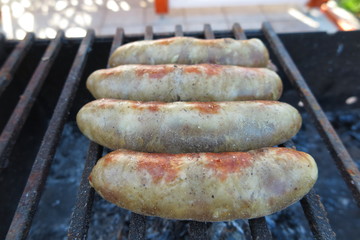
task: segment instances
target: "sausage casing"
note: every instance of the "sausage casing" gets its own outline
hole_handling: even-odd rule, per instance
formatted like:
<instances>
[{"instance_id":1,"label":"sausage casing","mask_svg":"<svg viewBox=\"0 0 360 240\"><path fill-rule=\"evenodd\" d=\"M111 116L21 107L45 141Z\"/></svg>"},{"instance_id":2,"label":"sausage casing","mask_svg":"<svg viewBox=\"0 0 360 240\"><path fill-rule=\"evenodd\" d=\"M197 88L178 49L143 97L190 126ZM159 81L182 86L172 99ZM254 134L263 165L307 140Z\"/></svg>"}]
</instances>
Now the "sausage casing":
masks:
<instances>
[{"instance_id":1,"label":"sausage casing","mask_svg":"<svg viewBox=\"0 0 360 240\"><path fill-rule=\"evenodd\" d=\"M84 135L101 145L111 149L123 148L136 151L177 153L196 152L216 152L243 151L276 145L285 142L297 133L301 125L301 117L296 109L285 103L274 101L199 102L174 102L170 103L158 102L139 102L126 100L100 99L86 104L77 115L77 124Z\"/></svg>"},{"instance_id":2,"label":"sausage casing","mask_svg":"<svg viewBox=\"0 0 360 240\"><path fill-rule=\"evenodd\" d=\"M236 66L207 64L199 64L197 65L122 65L115 68L98 70L91 74L87 80L87 87L95 98L111 98L127 100L150 101L163 101L167 102L178 101L226 101L249 100L278 100L282 92L282 82L278 75L274 72L265 68L249 68Z\"/></svg>"},{"instance_id":3,"label":"sausage casing","mask_svg":"<svg viewBox=\"0 0 360 240\"><path fill-rule=\"evenodd\" d=\"M141 214L173 219L181 219L203 221L224 221L242 218L244 219L264 216L283 209L302 198L313 186L317 178L317 167L315 161L309 154L286 148L265 148L246 152L210 153L168 154L143 153L126 150L118 150L108 154L98 161L89 178L90 183L103 198L119 206Z\"/></svg>"},{"instance_id":4,"label":"sausage casing","mask_svg":"<svg viewBox=\"0 0 360 240\"><path fill-rule=\"evenodd\" d=\"M234 65L250 67L267 67L269 60L269 54L264 44L259 39L239 40L235 40L230 38L216 39L199 39L188 37L175 37L166 39L152 40L145 40L129 43L119 47L111 56L109 62L111 67L127 64L147 64L151 65L164 64L191 64L208 63L226 65Z\"/></svg>"}]
</instances>

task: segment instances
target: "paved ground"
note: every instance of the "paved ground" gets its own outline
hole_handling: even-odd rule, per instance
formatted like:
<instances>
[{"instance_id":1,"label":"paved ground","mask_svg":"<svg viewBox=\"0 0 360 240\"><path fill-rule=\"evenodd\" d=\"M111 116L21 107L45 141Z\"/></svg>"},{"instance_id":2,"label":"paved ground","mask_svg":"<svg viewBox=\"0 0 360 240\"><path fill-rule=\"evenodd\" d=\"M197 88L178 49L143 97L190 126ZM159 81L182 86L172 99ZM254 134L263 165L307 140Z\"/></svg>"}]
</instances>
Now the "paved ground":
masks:
<instances>
[{"instance_id":1,"label":"paved ground","mask_svg":"<svg viewBox=\"0 0 360 240\"><path fill-rule=\"evenodd\" d=\"M313 10L309 11L302 4L287 4L240 6L229 6L202 8L172 8L168 15L160 16L155 14L152 0L48 0L0 0L2 17L1 26L8 39L15 38L22 39L26 32L35 32L39 38L51 38L55 36L56 29L60 28L65 30L68 37L84 36L86 28L94 28L97 35L113 35L117 27L123 27L126 33L142 33L146 25L152 25L157 32L174 31L175 24L182 24L184 31L203 30L203 23L210 23L214 30L223 30L230 29L234 22L239 22L246 29L258 29L263 21L270 21L277 32L336 31L335 27L319 11Z\"/></svg>"}]
</instances>

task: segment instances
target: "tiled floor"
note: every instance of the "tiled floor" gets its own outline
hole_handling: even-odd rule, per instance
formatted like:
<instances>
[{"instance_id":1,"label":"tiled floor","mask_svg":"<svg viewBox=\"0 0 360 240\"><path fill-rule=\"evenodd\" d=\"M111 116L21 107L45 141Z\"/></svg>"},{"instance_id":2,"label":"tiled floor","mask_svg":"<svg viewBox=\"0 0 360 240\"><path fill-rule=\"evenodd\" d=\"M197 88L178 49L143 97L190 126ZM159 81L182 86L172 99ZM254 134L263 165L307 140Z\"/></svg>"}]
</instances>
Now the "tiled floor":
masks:
<instances>
[{"instance_id":1,"label":"tiled floor","mask_svg":"<svg viewBox=\"0 0 360 240\"><path fill-rule=\"evenodd\" d=\"M146 25L152 25L155 32L163 32L174 31L175 24L182 24L184 31L193 31L202 30L205 23L210 23L214 30L223 30L230 29L234 22L239 22L246 29L259 29L263 21L270 21L276 31L281 32L326 31L336 31L335 27L318 11L306 11L303 5L297 4L230 6L203 8L180 8L170 9L169 14L162 16L155 14L152 0L48 0L1 0L2 29L8 38L23 38L27 31L35 32L38 37L45 38L53 38L58 28L64 29L68 37L84 36L86 28L94 28L97 35L114 35L116 27L123 27L126 33L142 33Z\"/></svg>"}]
</instances>

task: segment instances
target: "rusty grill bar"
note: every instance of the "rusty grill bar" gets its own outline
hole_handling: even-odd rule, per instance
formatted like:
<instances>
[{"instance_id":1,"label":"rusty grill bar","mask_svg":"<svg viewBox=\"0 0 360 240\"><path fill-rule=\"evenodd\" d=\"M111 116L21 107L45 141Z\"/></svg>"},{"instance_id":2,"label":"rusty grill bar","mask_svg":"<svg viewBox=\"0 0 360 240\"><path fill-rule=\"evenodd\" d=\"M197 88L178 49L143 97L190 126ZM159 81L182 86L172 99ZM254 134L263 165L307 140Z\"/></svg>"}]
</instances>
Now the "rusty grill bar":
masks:
<instances>
[{"instance_id":1,"label":"rusty grill bar","mask_svg":"<svg viewBox=\"0 0 360 240\"><path fill-rule=\"evenodd\" d=\"M93 142L90 142L86 159L84 170L81 179L80 187L78 193L74 210L71 217L70 224L68 232L68 239L84 239L86 236L88 230L89 224L92 205L94 198L94 190L88 182L88 177L92 169L95 165L97 161L102 155L103 147ZM123 43L124 33L123 29L118 28L114 37L111 48L110 54L115 51L115 49Z\"/></svg>"},{"instance_id":2,"label":"rusty grill bar","mask_svg":"<svg viewBox=\"0 0 360 240\"><path fill-rule=\"evenodd\" d=\"M132 239L141 240L145 239L146 231L146 217L132 212L131 215L130 219L129 234L129 239ZM153 30L152 26L146 26L145 30L144 39L145 40L152 40L154 36Z\"/></svg>"},{"instance_id":3,"label":"rusty grill bar","mask_svg":"<svg viewBox=\"0 0 360 240\"><path fill-rule=\"evenodd\" d=\"M76 57L56 106L48 128L35 161L31 172L12 222L9 231L7 235L7 239L25 239L31 226L32 220L41 196L55 152L58 142L70 108L76 93L81 77L81 75L86 63L88 53L94 39L94 31L90 30L87 35L83 40L81 44ZM53 42L56 48L65 35L61 32L59 32L57 37ZM48 49L52 49L54 46L52 43Z\"/></svg>"},{"instance_id":4,"label":"rusty grill bar","mask_svg":"<svg viewBox=\"0 0 360 240\"><path fill-rule=\"evenodd\" d=\"M68 239L83 239L86 237L89 225L91 211L93 203L94 195L95 191L91 187L88 182L88 177L97 160L101 157L103 148L92 141L89 145L88 156L87 154L84 170L82 174L80 186L76 201L74 210L71 217L68 233Z\"/></svg>"},{"instance_id":5,"label":"rusty grill bar","mask_svg":"<svg viewBox=\"0 0 360 240\"><path fill-rule=\"evenodd\" d=\"M179 37L184 36L183 32L182 27L181 25L176 25L175 28L175 36Z\"/></svg>"},{"instance_id":6,"label":"rusty grill bar","mask_svg":"<svg viewBox=\"0 0 360 240\"><path fill-rule=\"evenodd\" d=\"M327 217L327 213L322 203L321 203L319 195L317 195L314 189L311 189L309 193L303 197L300 201L305 215L309 223L310 227L315 239L323 239L325 240L336 239L336 236L330 225L329 221ZM290 140L281 145L284 147L295 149L297 149L292 140Z\"/></svg>"},{"instance_id":7,"label":"rusty grill bar","mask_svg":"<svg viewBox=\"0 0 360 240\"><path fill-rule=\"evenodd\" d=\"M249 225L251 230L251 232L253 239L259 239L257 240L266 239L271 239L272 237L269 229L266 223L265 217L261 217L261 218L254 219L250 219L249 221ZM239 24L235 23L233 27L233 32L235 39L239 40L243 40L247 39L247 38L243 30Z\"/></svg>"},{"instance_id":8,"label":"rusty grill bar","mask_svg":"<svg viewBox=\"0 0 360 240\"><path fill-rule=\"evenodd\" d=\"M86 63L88 56L95 38L93 31L89 30L81 43L65 83L32 168L31 172L9 229L6 239L26 239L49 172L50 167L66 120L75 97ZM313 118L331 153L344 180L352 191L354 198L360 206L360 178L359 171L326 117L279 38L269 24L265 23L262 30L265 36L282 67L296 89L304 103L307 111ZM0 168L7 168L9 156L36 98L65 39L62 31L52 40L11 116L0 137ZM87 178L92 168L103 153L103 148L95 143L90 142L79 189L68 231L68 239L86 239L91 217L91 211L94 198L94 190L90 187ZM324 207L315 191L311 190L300 202L315 239L335 239L335 234L331 228ZM26 38L18 44L2 67L0 75L0 95L5 91L18 67L28 52L34 41L34 34L27 34ZM146 217L138 214L132 213L130 218L129 239L146 239ZM253 239L272 239L271 233L266 222L266 217L248 220ZM207 231L211 223L189 221L189 234L192 239L208 239ZM126 41L123 29L117 29L111 48L111 53ZM233 25L233 37L237 39L246 39L246 35L238 23ZM212 39L217 36L212 30L210 25L206 24L204 28L203 36L208 39ZM149 40L154 38L152 26L147 26L145 30L144 39ZM174 32L174 36L184 36L181 25L177 25ZM295 149L294 144L290 141L283 145Z\"/></svg>"},{"instance_id":9,"label":"rusty grill bar","mask_svg":"<svg viewBox=\"0 0 360 240\"><path fill-rule=\"evenodd\" d=\"M351 190L354 198L357 202L358 206L360 206L360 173L355 163L348 152L334 129L305 81L283 45L281 41L269 23L265 23L263 26L263 31L272 48L272 49L279 60L281 65L291 82L298 92L305 105L306 110L311 115L316 125L319 132L322 136L338 167L346 183Z\"/></svg>"},{"instance_id":10,"label":"rusty grill bar","mask_svg":"<svg viewBox=\"0 0 360 240\"><path fill-rule=\"evenodd\" d=\"M327 213L322 203L321 203L319 195L316 194L313 188L304 198L300 200L302 207L303 207L304 213L309 222L310 227L315 239L323 239L325 240L336 239L336 236L330 225L327 217Z\"/></svg>"},{"instance_id":11,"label":"rusty grill bar","mask_svg":"<svg viewBox=\"0 0 360 240\"><path fill-rule=\"evenodd\" d=\"M20 64L30 49L30 48L33 44L35 39L35 35L32 33L27 33L23 41L20 42L16 47L11 54L7 59L0 71L1 72L0 79L0 97L2 94L8 85L9 85L13 78L13 76L17 70Z\"/></svg>"},{"instance_id":12,"label":"rusty grill bar","mask_svg":"<svg viewBox=\"0 0 360 240\"><path fill-rule=\"evenodd\" d=\"M8 164L8 158L11 151L24 124L42 86L62 45L64 37L63 31L59 31L56 36L47 49L24 92L19 101L9 120L1 134L0 139L0 168L6 168Z\"/></svg>"}]
</instances>

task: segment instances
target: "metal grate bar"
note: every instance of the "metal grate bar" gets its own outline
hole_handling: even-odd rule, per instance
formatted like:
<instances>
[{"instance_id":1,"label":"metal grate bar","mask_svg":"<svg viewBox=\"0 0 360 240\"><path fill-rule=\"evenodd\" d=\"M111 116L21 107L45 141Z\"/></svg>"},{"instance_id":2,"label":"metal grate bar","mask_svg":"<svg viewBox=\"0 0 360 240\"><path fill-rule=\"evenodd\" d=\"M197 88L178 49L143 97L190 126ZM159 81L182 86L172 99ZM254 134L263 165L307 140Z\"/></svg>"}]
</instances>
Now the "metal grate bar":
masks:
<instances>
[{"instance_id":1,"label":"metal grate bar","mask_svg":"<svg viewBox=\"0 0 360 240\"><path fill-rule=\"evenodd\" d=\"M329 221L327 217L327 213L323 205L320 200L320 197L316 194L314 189L313 189L300 200L303 210L315 239L328 240L336 239L335 234L330 225ZM296 150L296 147L291 139L290 141L285 142L282 146Z\"/></svg>"},{"instance_id":2,"label":"metal grate bar","mask_svg":"<svg viewBox=\"0 0 360 240\"><path fill-rule=\"evenodd\" d=\"M249 220L249 224L251 231L251 232L253 239L261 240L262 239L271 239L271 233L264 217L263 217L258 218ZM243 30L240 25L241 24L235 23L233 26L233 32L235 39L240 40L246 40L247 38Z\"/></svg>"},{"instance_id":3,"label":"metal grate bar","mask_svg":"<svg viewBox=\"0 0 360 240\"><path fill-rule=\"evenodd\" d=\"M303 210L315 239L336 239L335 234L330 225L329 221L327 217L327 213L323 205L320 200L320 197L316 194L314 189L311 189L309 193L303 197L303 198L300 202L302 206ZM292 140L288 140L290 141L285 142L282 146L296 150L296 147Z\"/></svg>"},{"instance_id":4,"label":"metal grate bar","mask_svg":"<svg viewBox=\"0 0 360 240\"><path fill-rule=\"evenodd\" d=\"M247 39L246 35L245 35L244 31L241 27L239 23L235 23L233 26L233 28L232 28L235 39L239 40L243 40Z\"/></svg>"},{"instance_id":5,"label":"metal grate bar","mask_svg":"<svg viewBox=\"0 0 360 240\"><path fill-rule=\"evenodd\" d=\"M146 217L142 215L137 214L133 212L131 214L130 220L129 233L128 238L132 240L143 240L145 239L146 229Z\"/></svg>"},{"instance_id":6,"label":"metal grate bar","mask_svg":"<svg viewBox=\"0 0 360 240\"><path fill-rule=\"evenodd\" d=\"M144 40L152 40L153 38L153 27L151 26L146 26L145 31Z\"/></svg>"},{"instance_id":7,"label":"metal grate bar","mask_svg":"<svg viewBox=\"0 0 360 240\"><path fill-rule=\"evenodd\" d=\"M4 34L2 33L0 33L0 56L4 55L5 49L5 44L6 38Z\"/></svg>"},{"instance_id":8,"label":"metal grate bar","mask_svg":"<svg viewBox=\"0 0 360 240\"><path fill-rule=\"evenodd\" d=\"M123 28L117 28L116 31L112 44L110 52L111 55L119 46L123 44L124 38L124 32ZM108 68L110 67L108 62L107 66ZM110 60L110 57L109 58Z\"/></svg>"},{"instance_id":9,"label":"metal grate bar","mask_svg":"<svg viewBox=\"0 0 360 240\"><path fill-rule=\"evenodd\" d=\"M62 91L49 124L33 166L23 193L19 203L9 230L6 239L25 239L31 226L32 220L41 196L56 149L56 145L58 144L64 124L69 113L69 110L74 99L82 73L86 63L87 56L95 36L93 31L91 29L83 40L81 44L76 57Z\"/></svg>"},{"instance_id":10,"label":"metal grate bar","mask_svg":"<svg viewBox=\"0 0 360 240\"><path fill-rule=\"evenodd\" d=\"M27 118L38 95L47 76L62 45L64 37L63 31L59 31L55 39L51 42L41 60L41 61L35 71L20 99L16 107L6 125L0 137L0 168L6 168L8 164L10 154L15 143Z\"/></svg>"},{"instance_id":11,"label":"metal grate bar","mask_svg":"<svg viewBox=\"0 0 360 240\"><path fill-rule=\"evenodd\" d=\"M175 28L175 35L176 37L180 37L184 36L182 26L180 25L176 25Z\"/></svg>"},{"instance_id":12,"label":"metal grate bar","mask_svg":"<svg viewBox=\"0 0 360 240\"><path fill-rule=\"evenodd\" d=\"M335 240L336 236L331 227L329 221L327 217L327 213L323 205L320 200L320 197L316 194L314 189L312 189L300 202L303 208L306 217L309 222L310 227L315 239L324 240Z\"/></svg>"},{"instance_id":13,"label":"metal grate bar","mask_svg":"<svg viewBox=\"0 0 360 240\"><path fill-rule=\"evenodd\" d=\"M258 240L265 239L263 240L272 239L272 237L271 233L268 228L267 225L266 221L264 217L260 217L262 218L251 219L249 220L249 224L251 232L252 238L254 240Z\"/></svg>"},{"instance_id":14,"label":"metal grate bar","mask_svg":"<svg viewBox=\"0 0 360 240\"><path fill-rule=\"evenodd\" d=\"M209 237L207 233L208 226L207 225L205 222L201 222L191 221L189 223L189 231L190 239L197 240L205 240L209 239Z\"/></svg>"},{"instance_id":15,"label":"metal grate bar","mask_svg":"<svg viewBox=\"0 0 360 240\"><path fill-rule=\"evenodd\" d=\"M88 153L86 159L85 166L82 174L81 181L77 196L76 202L71 218L68 233L68 239L75 240L85 239L89 228L90 216L94 198L95 190L89 185L88 178L97 160L101 157L103 148L99 145L93 142L90 142Z\"/></svg>"},{"instance_id":16,"label":"metal grate bar","mask_svg":"<svg viewBox=\"0 0 360 240\"><path fill-rule=\"evenodd\" d=\"M33 44L35 39L35 35L32 33L27 33L24 39L24 40L17 44L17 45L2 67L0 71L1 75L0 76L0 97L11 82L13 78L13 76L17 70L20 64L30 49Z\"/></svg>"},{"instance_id":17,"label":"metal grate bar","mask_svg":"<svg viewBox=\"0 0 360 240\"><path fill-rule=\"evenodd\" d=\"M0 33L0 48L3 48L5 43L6 39L5 35L2 33Z\"/></svg>"},{"instance_id":18,"label":"metal grate bar","mask_svg":"<svg viewBox=\"0 0 360 240\"><path fill-rule=\"evenodd\" d=\"M129 234L129 239L145 239L146 231L146 216L137 214L133 212L132 211L130 219ZM153 38L153 29L151 26L147 26L145 30L144 39L145 40L152 40ZM139 229L144 229L143 231L139 231Z\"/></svg>"},{"instance_id":19,"label":"metal grate bar","mask_svg":"<svg viewBox=\"0 0 360 240\"><path fill-rule=\"evenodd\" d=\"M357 201L358 206L360 206L360 173L355 163L348 152L317 101L307 84L279 38L269 23L264 23L262 28L264 33L280 63L288 77L298 92L305 105L307 111L312 117L316 125L318 130L325 142L334 159L337 166L343 178L349 187L355 200Z\"/></svg>"},{"instance_id":20,"label":"metal grate bar","mask_svg":"<svg viewBox=\"0 0 360 240\"><path fill-rule=\"evenodd\" d=\"M234 38L237 40L246 40L247 38L247 37L244 32L241 26L239 25L241 24L235 23L233 26L232 30L234 35Z\"/></svg>"},{"instance_id":21,"label":"metal grate bar","mask_svg":"<svg viewBox=\"0 0 360 240\"><path fill-rule=\"evenodd\" d=\"M215 39L215 37L214 32L213 32L211 27L210 24L205 24L204 27L204 37L207 39Z\"/></svg>"},{"instance_id":22,"label":"metal grate bar","mask_svg":"<svg viewBox=\"0 0 360 240\"><path fill-rule=\"evenodd\" d=\"M77 195L75 206L72 214L68 231L68 239L86 239L87 231L88 233L89 224L94 197L95 190L90 186L88 181L88 177L90 173L97 161L101 156L104 148L94 142L90 142L86 159L85 166L83 171L79 189ZM116 31L111 48L110 54L115 51L117 47L123 43L124 36L124 32L122 28L118 28Z\"/></svg>"}]
</instances>

